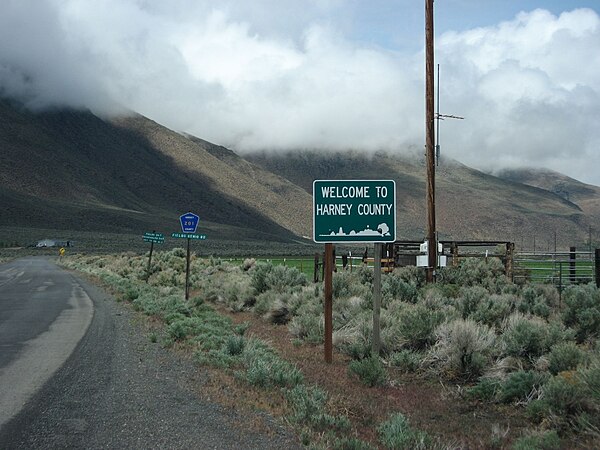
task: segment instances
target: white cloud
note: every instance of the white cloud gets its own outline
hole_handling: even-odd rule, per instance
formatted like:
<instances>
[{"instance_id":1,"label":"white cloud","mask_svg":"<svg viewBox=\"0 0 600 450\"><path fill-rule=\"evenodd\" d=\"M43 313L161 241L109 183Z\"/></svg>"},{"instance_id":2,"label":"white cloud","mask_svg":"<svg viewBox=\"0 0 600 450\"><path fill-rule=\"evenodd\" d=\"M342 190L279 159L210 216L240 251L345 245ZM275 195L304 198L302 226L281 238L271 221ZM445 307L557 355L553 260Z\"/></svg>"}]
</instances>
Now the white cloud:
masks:
<instances>
[{"instance_id":1,"label":"white cloud","mask_svg":"<svg viewBox=\"0 0 600 450\"><path fill-rule=\"evenodd\" d=\"M352 21L345 15L356 6L354 1L257 0L253 2L174 0L167 3L142 0L10 0L0 5L0 89L38 108L50 105L85 107L107 115L127 108L140 112L168 126L243 151L258 149L402 149L424 145L423 55L407 55L351 41L346 31ZM521 14L496 26L443 34L436 42L438 59L442 67L442 112L466 116L466 121L442 123L442 153L483 169L525 165L542 165L600 184L593 169L600 161L597 152L600 136L594 125L600 113L600 18L593 10L581 9L555 16L543 9Z\"/></svg>"},{"instance_id":2,"label":"white cloud","mask_svg":"<svg viewBox=\"0 0 600 450\"><path fill-rule=\"evenodd\" d=\"M600 156L597 152L600 132L594 125L595 119L600 113L600 79L597 75L600 65L600 19L596 13L586 8L555 16L542 10L519 14L515 20L493 27L476 29L461 33L446 33L438 41L438 51L446 79L442 78L442 97L452 112L466 116L469 120L462 124L448 124L444 129L449 154L465 163L488 169L524 166L548 167L587 181L600 182L593 167L600 162Z\"/></svg>"}]
</instances>

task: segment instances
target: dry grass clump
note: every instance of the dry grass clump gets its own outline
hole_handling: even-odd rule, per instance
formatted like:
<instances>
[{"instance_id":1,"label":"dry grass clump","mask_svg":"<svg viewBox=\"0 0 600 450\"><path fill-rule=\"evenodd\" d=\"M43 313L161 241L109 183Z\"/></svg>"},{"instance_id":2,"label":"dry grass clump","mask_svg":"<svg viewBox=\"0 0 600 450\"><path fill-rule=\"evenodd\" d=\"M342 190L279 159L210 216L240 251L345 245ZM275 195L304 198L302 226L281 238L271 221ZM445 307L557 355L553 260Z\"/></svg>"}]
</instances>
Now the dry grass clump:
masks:
<instances>
[{"instance_id":1,"label":"dry grass clump","mask_svg":"<svg viewBox=\"0 0 600 450\"><path fill-rule=\"evenodd\" d=\"M473 379L480 375L489 364L496 339L495 334L492 329L483 324L479 324L469 319L458 319L441 324L435 331L436 343L431 349L427 358L432 369L450 378L457 379Z\"/></svg>"}]
</instances>

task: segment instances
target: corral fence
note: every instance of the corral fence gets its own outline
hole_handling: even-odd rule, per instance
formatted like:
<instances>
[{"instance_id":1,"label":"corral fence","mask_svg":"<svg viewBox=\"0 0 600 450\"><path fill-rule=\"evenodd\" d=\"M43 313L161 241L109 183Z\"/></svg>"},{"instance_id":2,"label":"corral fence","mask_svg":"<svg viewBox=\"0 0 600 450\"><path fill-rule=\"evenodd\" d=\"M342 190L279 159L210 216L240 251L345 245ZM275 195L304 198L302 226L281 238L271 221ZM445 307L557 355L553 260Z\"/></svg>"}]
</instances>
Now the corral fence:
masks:
<instances>
[{"instance_id":1,"label":"corral fence","mask_svg":"<svg viewBox=\"0 0 600 450\"><path fill-rule=\"evenodd\" d=\"M528 281L534 283L548 283L556 286L561 291L564 286L575 284L586 284L594 281L600 288L600 248L593 251L578 251L574 246L567 252L516 252L514 260L514 271L513 278L516 282L521 281Z\"/></svg>"},{"instance_id":2,"label":"corral fence","mask_svg":"<svg viewBox=\"0 0 600 450\"><path fill-rule=\"evenodd\" d=\"M461 260L468 258L500 258L505 268L505 274L512 279L513 273L514 243L505 241L443 241L438 241L440 266L457 266ZM424 256L423 247L423 241L410 241L406 240L381 245L381 260L383 272L390 272L396 267L419 266L419 257ZM362 265L372 266L374 259L371 248L366 247L364 253L359 252L355 254L347 253L335 255L336 269L351 270L355 267ZM323 278L323 260L321 254L315 253L313 278L315 282Z\"/></svg>"},{"instance_id":3,"label":"corral fence","mask_svg":"<svg viewBox=\"0 0 600 450\"><path fill-rule=\"evenodd\" d=\"M498 258L503 263L507 277L516 282L548 283L553 284L560 290L569 284L583 284L594 282L600 288L600 248L593 251L579 251L573 246L569 251L557 252L529 252L515 251L515 243L504 241L438 241L441 248L440 254L446 266L457 266L461 260L473 258ZM394 267L416 266L418 256L423 254L420 248L422 241L395 241L397 242L382 245L382 271L392 271ZM286 258L267 259L275 264L292 265L312 277L315 282L323 279L323 256L316 252L314 257ZM352 270L362 265L373 266L373 248L366 248L364 252L336 254L336 270Z\"/></svg>"}]
</instances>

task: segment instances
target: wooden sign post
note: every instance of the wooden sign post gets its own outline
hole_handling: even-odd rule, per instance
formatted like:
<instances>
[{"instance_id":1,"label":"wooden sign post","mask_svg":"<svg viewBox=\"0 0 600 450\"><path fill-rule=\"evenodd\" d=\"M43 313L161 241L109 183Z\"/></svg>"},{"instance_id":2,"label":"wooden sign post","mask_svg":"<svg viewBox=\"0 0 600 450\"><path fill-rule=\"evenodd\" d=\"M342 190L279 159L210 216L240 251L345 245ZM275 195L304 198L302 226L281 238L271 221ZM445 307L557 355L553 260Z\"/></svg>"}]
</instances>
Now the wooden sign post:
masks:
<instances>
[{"instance_id":1,"label":"wooden sign post","mask_svg":"<svg viewBox=\"0 0 600 450\"><path fill-rule=\"evenodd\" d=\"M332 305L333 301L332 297L333 293L332 283L333 273L333 244L327 243L325 245L324 262L325 271L324 276L324 319L325 323L324 336L324 341L325 363L332 363L332 331L333 327L332 314Z\"/></svg>"}]
</instances>

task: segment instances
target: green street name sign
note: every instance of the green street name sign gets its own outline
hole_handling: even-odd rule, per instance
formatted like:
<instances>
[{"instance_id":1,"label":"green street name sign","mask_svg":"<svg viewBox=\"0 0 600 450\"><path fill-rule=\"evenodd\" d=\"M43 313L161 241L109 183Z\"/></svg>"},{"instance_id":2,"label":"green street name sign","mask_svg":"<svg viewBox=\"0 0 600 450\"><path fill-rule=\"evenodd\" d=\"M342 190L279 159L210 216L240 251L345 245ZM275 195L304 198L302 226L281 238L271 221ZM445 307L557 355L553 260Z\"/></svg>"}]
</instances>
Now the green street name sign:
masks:
<instances>
[{"instance_id":1,"label":"green street name sign","mask_svg":"<svg viewBox=\"0 0 600 450\"><path fill-rule=\"evenodd\" d=\"M186 238L199 240L203 240L207 239L207 235L202 235L190 233L173 233L170 235L174 238Z\"/></svg>"},{"instance_id":2,"label":"green street name sign","mask_svg":"<svg viewBox=\"0 0 600 450\"><path fill-rule=\"evenodd\" d=\"M396 238L396 190L395 181L391 180L314 180L313 185L313 240L318 243L353 242L359 243L380 242L394 242Z\"/></svg>"},{"instance_id":3,"label":"green street name sign","mask_svg":"<svg viewBox=\"0 0 600 450\"><path fill-rule=\"evenodd\" d=\"M143 236L143 240L146 242L160 243L164 243L164 236L162 233L150 232L146 232Z\"/></svg>"}]
</instances>

